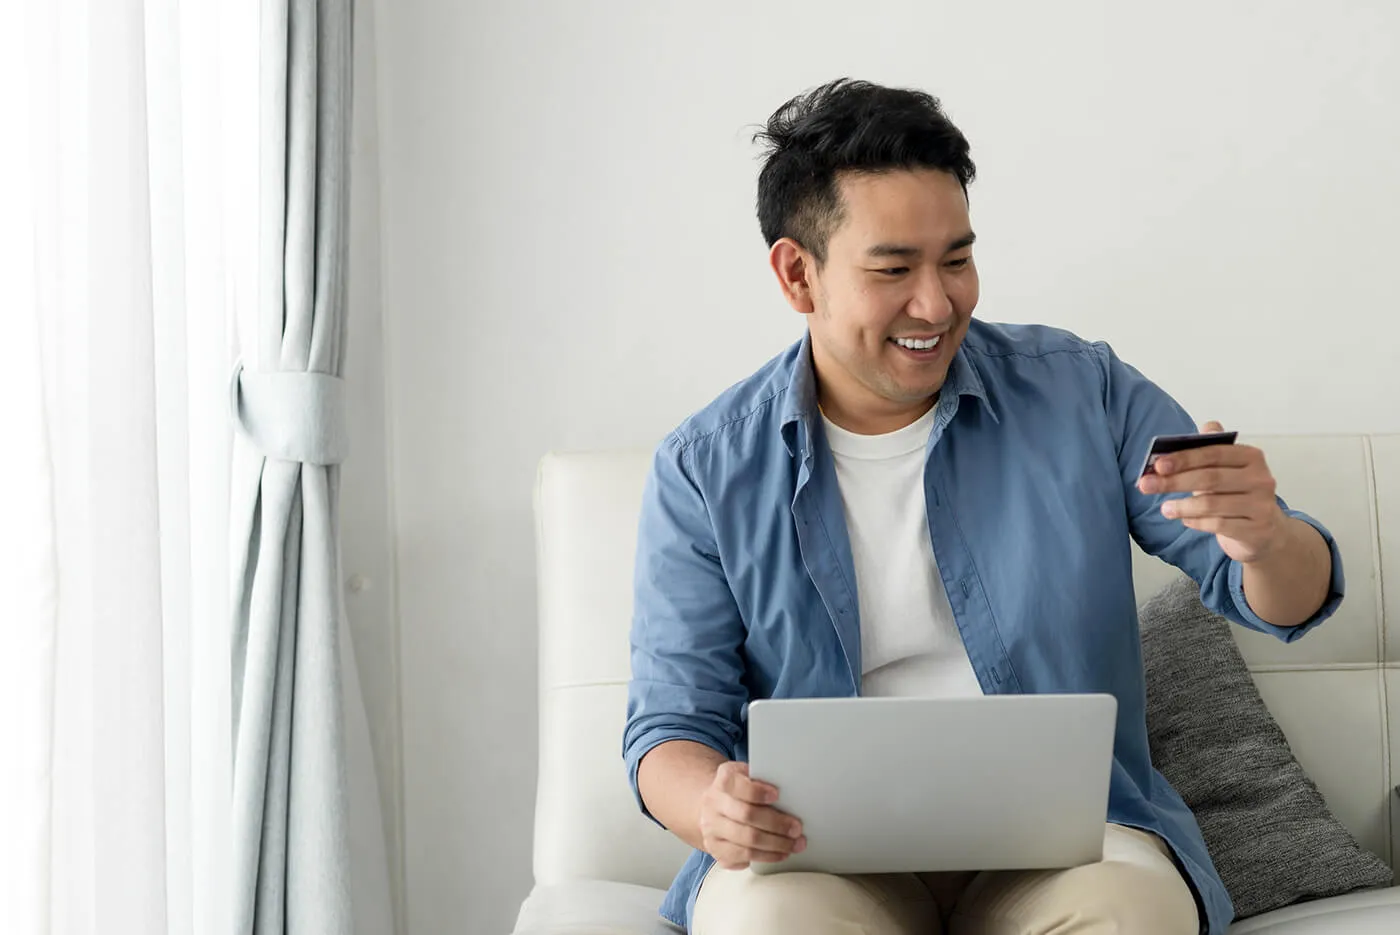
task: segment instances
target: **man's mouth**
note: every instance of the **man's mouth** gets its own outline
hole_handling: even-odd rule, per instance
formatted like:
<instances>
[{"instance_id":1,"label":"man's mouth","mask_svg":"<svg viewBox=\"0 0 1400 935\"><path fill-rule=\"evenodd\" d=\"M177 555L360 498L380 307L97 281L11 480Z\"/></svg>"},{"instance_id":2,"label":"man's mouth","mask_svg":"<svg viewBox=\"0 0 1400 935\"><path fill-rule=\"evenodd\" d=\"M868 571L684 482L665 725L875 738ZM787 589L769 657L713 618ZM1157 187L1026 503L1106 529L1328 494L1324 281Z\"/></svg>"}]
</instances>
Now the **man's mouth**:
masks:
<instances>
[{"instance_id":1,"label":"man's mouth","mask_svg":"<svg viewBox=\"0 0 1400 935\"><path fill-rule=\"evenodd\" d=\"M929 351L935 349L940 343L942 336L938 335L928 338L920 338L898 337L890 339L895 343L901 347L911 350L918 351Z\"/></svg>"}]
</instances>

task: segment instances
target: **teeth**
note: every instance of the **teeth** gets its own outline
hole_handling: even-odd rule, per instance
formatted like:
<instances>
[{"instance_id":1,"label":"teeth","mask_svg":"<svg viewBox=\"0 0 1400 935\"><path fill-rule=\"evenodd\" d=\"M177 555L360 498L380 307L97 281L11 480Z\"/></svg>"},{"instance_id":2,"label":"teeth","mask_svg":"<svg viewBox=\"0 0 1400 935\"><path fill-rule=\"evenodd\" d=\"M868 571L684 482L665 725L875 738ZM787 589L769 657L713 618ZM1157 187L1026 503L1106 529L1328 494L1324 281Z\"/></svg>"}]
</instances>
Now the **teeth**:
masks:
<instances>
[{"instance_id":1,"label":"teeth","mask_svg":"<svg viewBox=\"0 0 1400 935\"><path fill-rule=\"evenodd\" d=\"M940 340L941 336L937 336L931 339L923 340L904 338L896 338L896 343L903 347L918 350L926 350L931 349L937 346Z\"/></svg>"}]
</instances>

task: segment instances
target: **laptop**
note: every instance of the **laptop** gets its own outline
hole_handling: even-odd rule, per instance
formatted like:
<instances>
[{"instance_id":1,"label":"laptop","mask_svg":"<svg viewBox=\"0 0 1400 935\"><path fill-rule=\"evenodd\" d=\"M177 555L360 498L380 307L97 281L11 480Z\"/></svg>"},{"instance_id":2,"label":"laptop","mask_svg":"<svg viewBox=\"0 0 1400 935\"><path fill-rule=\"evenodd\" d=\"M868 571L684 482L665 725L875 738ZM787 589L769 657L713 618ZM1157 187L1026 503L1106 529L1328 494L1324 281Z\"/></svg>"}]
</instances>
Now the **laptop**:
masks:
<instances>
[{"instance_id":1,"label":"laptop","mask_svg":"<svg viewBox=\"0 0 1400 935\"><path fill-rule=\"evenodd\" d=\"M802 820L808 847L778 863L754 863L757 873L816 871L841 874L1067 868L1101 860L1118 702L1108 694L1040 694L950 698L827 698L754 701L747 710L750 775L779 788L778 808Z\"/></svg>"}]
</instances>

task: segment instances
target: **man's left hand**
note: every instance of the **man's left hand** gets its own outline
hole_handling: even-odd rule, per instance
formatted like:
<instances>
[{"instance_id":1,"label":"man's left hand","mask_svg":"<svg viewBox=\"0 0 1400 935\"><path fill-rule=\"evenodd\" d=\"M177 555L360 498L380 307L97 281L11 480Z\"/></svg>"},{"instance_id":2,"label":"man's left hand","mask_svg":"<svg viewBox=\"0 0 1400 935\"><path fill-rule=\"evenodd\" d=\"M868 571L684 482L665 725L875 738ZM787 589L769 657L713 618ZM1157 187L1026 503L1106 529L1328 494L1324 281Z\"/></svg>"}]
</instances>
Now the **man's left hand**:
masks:
<instances>
[{"instance_id":1,"label":"man's left hand","mask_svg":"<svg viewBox=\"0 0 1400 935\"><path fill-rule=\"evenodd\" d=\"M1215 445L1168 454L1155 461L1155 472L1140 479L1137 486L1145 494L1187 492L1193 496L1168 500L1160 507L1164 516L1180 519L1187 528L1214 533L1224 552L1232 559L1244 563L1256 562L1268 555L1286 539L1287 518L1275 498L1276 482L1260 449L1245 445ZM1211 421L1201 428L1204 433L1224 430L1218 422Z\"/></svg>"}]
</instances>

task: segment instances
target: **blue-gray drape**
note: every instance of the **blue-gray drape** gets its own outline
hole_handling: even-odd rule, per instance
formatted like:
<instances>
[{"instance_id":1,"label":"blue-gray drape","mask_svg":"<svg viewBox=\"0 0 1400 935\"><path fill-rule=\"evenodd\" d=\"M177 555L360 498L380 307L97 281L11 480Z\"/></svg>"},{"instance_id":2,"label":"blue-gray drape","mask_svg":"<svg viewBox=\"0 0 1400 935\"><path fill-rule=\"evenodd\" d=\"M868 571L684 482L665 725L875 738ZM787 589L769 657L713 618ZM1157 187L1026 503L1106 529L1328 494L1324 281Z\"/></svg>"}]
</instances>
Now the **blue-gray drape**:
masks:
<instances>
[{"instance_id":1,"label":"blue-gray drape","mask_svg":"<svg viewBox=\"0 0 1400 935\"><path fill-rule=\"evenodd\" d=\"M237 434L230 503L233 565L233 931L239 935L351 935L353 929L339 630L344 616L338 546L339 465L346 453L343 380L346 340L352 0L263 0L261 16L258 290L252 333L243 333L242 361L232 383Z\"/></svg>"}]
</instances>

